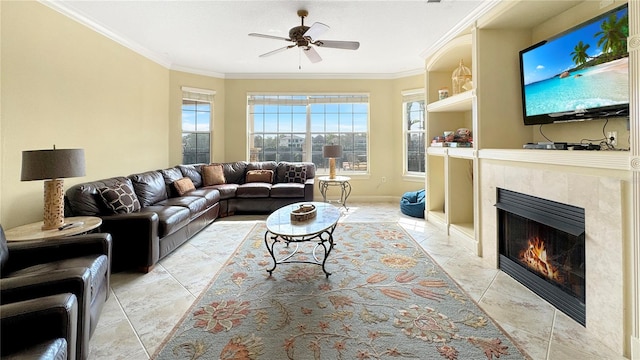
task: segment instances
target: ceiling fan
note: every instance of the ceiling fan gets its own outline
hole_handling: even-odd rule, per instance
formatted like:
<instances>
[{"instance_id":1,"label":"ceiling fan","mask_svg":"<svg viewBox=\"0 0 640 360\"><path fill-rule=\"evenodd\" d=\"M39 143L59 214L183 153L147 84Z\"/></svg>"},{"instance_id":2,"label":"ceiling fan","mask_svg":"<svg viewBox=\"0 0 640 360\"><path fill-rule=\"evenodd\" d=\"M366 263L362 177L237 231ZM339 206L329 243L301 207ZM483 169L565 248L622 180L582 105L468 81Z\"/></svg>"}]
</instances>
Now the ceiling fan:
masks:
<instances>
[{"instance_id":1,"label":"ceiling fan","mask_svg":"<svg viewBox=\"0 0 640 360\"><path fill-rule=\"evenodd\" d=\"M267 38L271 39L282 40L295 43L266 53L258 57L266 57L286 50L297 46L301 49L312 63L320 62L322 59L315 49L311 45L320 47L355 50L360 46L359 42L353 41L319 40L318 37L329 29L329 26L322 23L316 22L310 27L304 25L304 18L309 15L307 10L298 10L297 14L301 19L301 25L291 28L289 32L289 38L275 36L255 33L247 34L250 36Z\"/></svg>"}]
</instances>

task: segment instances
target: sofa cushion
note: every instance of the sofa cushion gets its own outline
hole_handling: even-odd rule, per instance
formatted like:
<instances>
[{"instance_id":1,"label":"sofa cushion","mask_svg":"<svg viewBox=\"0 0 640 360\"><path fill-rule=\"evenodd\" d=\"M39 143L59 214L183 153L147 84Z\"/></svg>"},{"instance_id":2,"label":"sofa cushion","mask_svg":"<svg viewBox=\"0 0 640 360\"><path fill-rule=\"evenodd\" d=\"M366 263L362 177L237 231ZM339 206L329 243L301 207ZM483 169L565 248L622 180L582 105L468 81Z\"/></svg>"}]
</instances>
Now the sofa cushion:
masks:
<instances>
[{"instance_id":1,"label":"sofa cushion","mask_svg":"<svg viewBox=\"0 0 640 360\"><path fill-rule=\"evenodd\" d=\"M208 208L214 205L219 202L221 198L220 193L217 189L209 188L200 188L202 189L197 189L189 192L188 196L197 196L205 198L206 202ZM224 185L218 185L221 186L226 186Z\"/></svg>"},{"instance_id":2,"label":"sofa cushion","mask_svg":"<svg viewBox=\"0 0 640 360\"><path fill-rule=\"evenodd\" d=\"M158 218L158 237L161 238L171 234L185 226L190 222L191 214L190 210L186 207L182 206L153 206L153 205L141 209L141 212L153 212L157 214Z\"/></svg>"},{"instance_id":3,"label":"sofa cushion","mask_svg":"<svg viewBox=\"0 0 640 360\"><path fill-rule=\"evenodd\" d=\"M172 183L175 190L178 196L182 196L189 192L193 190L195 190L195 186L189 177L183 177L183 178L176 180Z\"/></svg>"},{"instance_id":4,"label":"sofa cushion","mask_svg":"<svg viewBox=\"0 0 640 360\"><path fill-rule=\"evenodd\" d=\"M286 182L287 168L292 165L300 166L305 165L306 167L306 175L307 179L311 179L315 177L315 171L316 167L314 163L310 162L292 162L280 161L277 166L274 183L281 183Z\"/></svg>"},{"instance_id":5,"label":"sofa cushion","mask_svg":"<svg viewBox=\"0 0 640 360\"><path fill-rule=\"evenodd\" d=\"M273 198L305 198L305 185L298 183L280 183L272 185L270 195Z\"/></svg>"},{"instance_id":6,"label":"sofa cushion","mask_svg":"<svg viewBox=\"0 0 640 360\"><path fill-rule=\"evenodd\" d=\"M306 172L307 168L306 165L288 165L286 169L285 182L290 183L299 183L304 184L306 181Z\"/></svg>"},{"instance_id":7,"label":"sofa cushion","mask_svg":"<svg viewBox=\"0 0 640 360\"><path fill-rule=\"evenodd\" d=\"M214 189L219 191L220 199L223 200L236 197L236 192L239 185L237 184L231 183L227 183L229 184L224 184L207 187L205 189L209 190L210 189Z\"/></svg>"},{"instance_id":8,"label":"sofa cushion","mask_svg":"<svg viewBox=\"0 0 640 360\"><path fill-rule=\"evenodd\" d=\"M202 174L203 180L203 186L207 186L218 185L226 183L225 176L223 170L223 166L220 164L211 164L209 165L205 165L201 167Z\"/></svg>"},{"instance_id":9,"label":"sofa cushion","mask_svg":"<svg viewBox=\"0 0 640 360\"><path fill-rule=\"evenodd\" d=\"M253 183L243 184L238 186L236 192L236 197L241 198L262 198L269 197L270 195L271 184L259 182L255 182Z\"/></svg>"},{"instance_id":10,"label":"sofa cushion","mask_svg":"<svg viewBox=\"0 0 640 360\"><path fill-rule=\"evenodd\" d=\"M134 174L129 176L132 182L135 191L142 207L146 207L155 204L168 198L165 182L162 174L158 171L143 172L145 173Z\"/></svg>"},{"instance_id":11,"label":"sofa cushion","mask_svg":"<svg viewBox=\"0 0 640 360\"><path fill-rule=\"evenodd\" d=\"M180 196L177 192L175 187L173 185L174 182L184 177L181 171L176 167L172 167L174 168L170 168L159 170L163 177L165 182L167 194L171 197Z\"/></svg>"},{"instance_id":12,"label":"sofa cushion","mask_svg":"<svg viewBox=\"0 0 640 360\"><path fill-rule=\"evenodd\" d=\"M98 191L106 206L114 213L130 213L140 211L141 206L138 198L131 186L125 183L117 183L111 187L101 187Z\"/></svg>"},{"instance_id":13,"label":"sofa cushion","mask_svg":"<svg viewBox=\"0 0 640 360\"><path fill-rule=\"evenodd\" d=\"M273 170L248 170L246 176L245 183L260 182L268 183L272 183L274 174Z\"/></svg>"},{"instance_id":14,"label":"sofa cushion","mask_svg":"<svg viewBox=\"0 0 640 360\"><path fill-rule=\"evenodd\" d=\"M250 162L246 164L246 171L259 170L271 170L275 173L278 163L274 161L260 161L258 162Z\"/></svg>"},{"instance_id":15,"label":"sofa cushion","mask_svg":"<svg viewBox=\"0 0 640 360\"><path fill-rule=\"evenodd\" d=\"M201 165L178 165L177 167L181 172L183 177L189 177L192 181L196 188L200 188L203 184L201 172Z\"/></svg>"},{"instance_id":16,"label":"sofa cushion","mask_svg":"<svg viewBox=\"0 0 640 360\"><path fill-rule=\"evenodd\" d=\"M169 206L182 206L188 208L191 214L191 218L195 218L208 208L207 201L204 197L187 195L185 196L170 198L158 204L158 205Z\"/></svg>"},{"instance_id":17,"label":"sofa cushion","mask_svg":"<svg viewBox=\"0 0 640 360\"><path fill-rule=\"evenodd\" d=\"M238 162L223 163L225 179L227 183L243 184L245 180L245 176L248 164L247 162L243 161L236 161Z\"/></svg>"},{"instance_id":18,"label":"sofa cushion","mask_svg":"<svg viewBox=\"0 0 640 360\"><path fill-rule=\"evenodd\" d=\"M95 181L77 184L70 187L65 194L65 199L69 206L65 206L65 212L69 211L69 215L65 214L65 216L99 216L112 213L112 210L108 208L99 193L99 188L109 187L113 187L120 183L128 184L132 189L133 186L130 179L119 176Z\"/></svg>"}]
</instances>

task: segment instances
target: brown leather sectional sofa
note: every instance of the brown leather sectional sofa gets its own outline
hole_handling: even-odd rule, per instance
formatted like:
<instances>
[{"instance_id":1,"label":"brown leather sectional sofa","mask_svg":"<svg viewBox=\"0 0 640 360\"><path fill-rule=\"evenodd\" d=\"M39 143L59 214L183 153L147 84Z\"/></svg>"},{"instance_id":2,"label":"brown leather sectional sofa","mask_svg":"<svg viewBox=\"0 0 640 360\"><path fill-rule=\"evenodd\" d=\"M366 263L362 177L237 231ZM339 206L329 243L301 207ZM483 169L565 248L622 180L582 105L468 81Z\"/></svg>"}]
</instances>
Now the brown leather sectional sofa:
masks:
<instances>
[{"instance_id":1,"label":"brown leather sectional sofa","mask_svg":"<svg viewBox=\"0 0 640 360\"><path fill-rule=\"evenodd\" d=\"M137 269L147 273L154 264L185 242L217 218L238 214L252 214L269 213L287 204L313 200L315 164L306 162L297 163L268 161L260 162L250 162L241 161L221 164L224 175L224 182L213 185L204 183L202 170L208 164L180 165L170 168L111 178L74 185L66 191L66 216L99 216L103 221L100 231L110 233L113 239L112 258L112 270ZM246 176L257 172L266 173L272 172L271 182L255 181ZM293 169L304 170L301 179L299 170L295 178L291 177ZM185 192L180 184L186 183L193 187Z\"/></svg>"}]
</instances>

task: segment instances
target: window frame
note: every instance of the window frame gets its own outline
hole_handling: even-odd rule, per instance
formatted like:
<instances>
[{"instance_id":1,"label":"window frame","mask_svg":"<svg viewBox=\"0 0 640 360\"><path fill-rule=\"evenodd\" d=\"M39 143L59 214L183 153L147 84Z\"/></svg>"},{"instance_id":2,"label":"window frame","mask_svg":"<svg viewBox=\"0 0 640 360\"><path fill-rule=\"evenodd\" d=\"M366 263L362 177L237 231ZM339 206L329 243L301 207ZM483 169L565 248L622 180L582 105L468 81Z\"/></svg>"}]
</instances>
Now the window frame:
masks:
<instances>
[{"instance_id":1,"label":"window frame","mask_svg":"<svg viewBox=\"0 0 640 360\"><path fill-rule=\"evenodd\" d=\"M184 136L189 134L202 135L206 135L208 138L208 147L207 151L198 151L199 148L197 138L196 141L196 151L195 149L196 158L194 164L201 163L210 163L212 159L213 122L214 106L215 91L188 87L181 87L182 92L181 103L181 132L180 132L182 148L181 163L186 164L188 163L185 158ZM196 108L194 112L196 116L195 130L185 130L184 125L184 111L185 101L194 101ZM208 123L208 130L203 130L201 131L197 129L197 107L198 103L208 103L209 110ZM208 153L208 157L207 161L199 161L198 154L203 154Z\"/></svg>"},{"instance_id":2,"label":"window frame","mask_svg":"<svg viewBox=\"0 0 640 360\"><path fill-rule=\"evenodd\" d=\"M312 93L298 92L294 93L284 92L271 93L267 92L249 92L247 96L247 152L250 161L258 161L260 154L264 154L264 150L256 152L254 147L256 135L274 134L275 136L304 135L301 161L311 162L318 157L318 146L317 137L322 136L323 144L342 144L342 140L334 141L329 139L351 137L355 141L359 139L366 142L364 149L364 156L367 160L370 155L370 93ZM260 105L265 105L268 101L258 97L271 97L269 104L277 106L288 106L287 101L295 102L297 106L305 106L305 123L303 131L266 131L263 126L263 131L255 131L256 114L266 114L253 111L253 106ZM354 144L352 149L343 151L343 157L337 161L336 169L339 174L346 175L370 175L370 166L366 161L364 168L357 169L348 162L343 160L351 156L355 158L363 150L357 150ZM328 114L338 117L342 114L346 114L351 117L351 131L342 131L339 126L335 131L327 129L327 119L323 120L323 132L313 128L318 119L313 120L312 117L316 116L327 117ZM362 104L365 112L353 110L349 112L340 113L327 112L326 108L320 113L311 111L313 106L321 104L337 104ZM329 159L322 159L321 164L316 163L317 171L319 175L329 174ZM364 116L365 127L364 131L358 131L356 115ZM297 127L292 118L291 123L291 130ZM353 98L354 102L346 102L345 99ZM324 98L331 98L335 101L324 101ZM276 160L279 156L279 151L276 149ZM260 100L266 101L261 104ZM360 118L360 123L364 119ZM363 137L358 137L361 133ZM349 164L348 168L345 164Z\"/></svg>"},{"instance_id":3,"label":"window frame","mask_svg":"<svg viewBox=\"0 0 640 360\"><path fill-rule=\"evenodd\" d=\"M424 179L426 172L426 147L427 143L426 122L426 93L424 88L416 89L404 91L401 93L402 101L402 133L403 155L403 176L410 178L417 178ZM423 157L423 171L409 171L409 146L408 139L411 134L421 134L424 142L422 151ZM408 125L409 115L407 112L407 104L411 102L421 102L422 106L421 110L422 114L422 129L416 130L411 130Z\"/></svg>"}]
</instances>

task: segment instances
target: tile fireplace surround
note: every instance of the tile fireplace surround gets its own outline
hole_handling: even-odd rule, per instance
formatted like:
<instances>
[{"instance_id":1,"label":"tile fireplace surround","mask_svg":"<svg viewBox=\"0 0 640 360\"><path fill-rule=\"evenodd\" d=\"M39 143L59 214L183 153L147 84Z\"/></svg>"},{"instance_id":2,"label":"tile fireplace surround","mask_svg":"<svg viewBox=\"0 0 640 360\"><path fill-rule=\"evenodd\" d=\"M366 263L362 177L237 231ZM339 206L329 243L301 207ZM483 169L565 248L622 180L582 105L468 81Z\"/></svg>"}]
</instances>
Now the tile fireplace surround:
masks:
<instances>
[{"instance_id":1,"label":"tile fireplace surround","mask_svg":"<svg viewBox=\"0 0 640 360\"><path fill-rule=\"evenodd\" d=\"M624 265L627 260L624 255L628 250L628 244L624 244L623 191L624 182L619 178L583 173L569 173L560 168L552 170L531 164L485 160L481 166L480 177L482 225L482 256L497 265L498 250L497 227L496 188L502 188L546 199L577 206L585 209L585 223L586 237L585 241L586 283L586 324L587 331L596 335L613 350L620 354L624 352L624 340L630 335L625 332L626 321L631 315L625 312L625 297L624 286L626 277Z\"/></svg>"}]
</instances>

